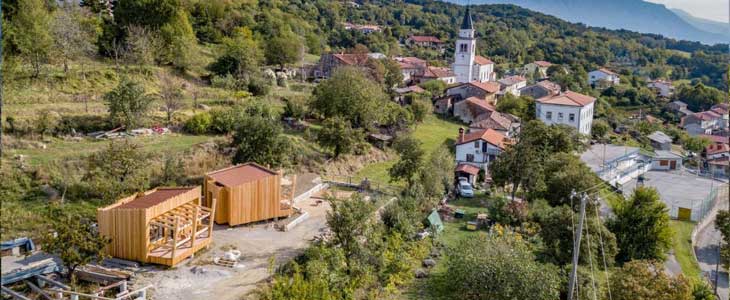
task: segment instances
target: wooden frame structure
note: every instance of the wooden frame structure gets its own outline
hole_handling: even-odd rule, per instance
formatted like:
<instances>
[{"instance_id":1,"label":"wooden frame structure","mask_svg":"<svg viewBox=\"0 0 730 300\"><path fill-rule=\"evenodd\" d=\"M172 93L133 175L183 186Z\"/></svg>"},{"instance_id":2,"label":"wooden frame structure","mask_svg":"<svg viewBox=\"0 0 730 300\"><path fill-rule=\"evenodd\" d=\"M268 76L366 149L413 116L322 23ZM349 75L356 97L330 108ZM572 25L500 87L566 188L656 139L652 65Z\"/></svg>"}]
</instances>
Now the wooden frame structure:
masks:
<instances>
[{"instance_id":1,"label":"wooden frame structure","mask_svg":"<svg viewBox=\"0 0 730 300\"><path fill-rule=\"evenodd\" d=\"M246 163L207 173L204 179L204 190L205 206L214 207L217 212L214 221L219 224L227 224L231 226L290 216L292 212L291 194L293 196L293 190L289 194L287 199L282 198L281 174L254 163Z\"/></svg>"},{"instance_id":2,"label":"wooden frame structure","mask_svg":"<svg viewBox=\"0 0 730 300\"><path fill-rule=\"evenodd\" d=\"M105 251L112 256L129 260L173 266L192 255L199 250L209 245L212 239L213 221L215 217L215 198L211 209L201 205L201 190L199 186L193 187L165 188L158 188L122 199L111 205L97 210L97 216L100 234L107 237L111 238L111 243Z\"/></svg>"}]
</instances>

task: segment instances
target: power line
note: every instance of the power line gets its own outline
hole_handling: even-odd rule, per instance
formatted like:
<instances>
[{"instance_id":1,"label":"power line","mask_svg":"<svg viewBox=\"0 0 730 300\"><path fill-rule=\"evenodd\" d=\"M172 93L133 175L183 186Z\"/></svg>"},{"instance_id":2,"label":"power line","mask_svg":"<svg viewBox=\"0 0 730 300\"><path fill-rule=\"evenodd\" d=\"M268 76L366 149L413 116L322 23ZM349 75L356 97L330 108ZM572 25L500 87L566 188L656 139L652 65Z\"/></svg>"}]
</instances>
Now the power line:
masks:
<instances>
[{"instance_id":1,"label":"power line","mask_svg":"<svg viewBox=\"0 0 730 300\"><path fill-rule=\"evenodd\" d=\"M609 300L612 300L609 275L608 270L605 252L604 245L602 238L602 233L599 226L599 228L598 233L600 246L603 259L604 271L606 278L606 282ZM595 206L596 214L597 218L596 219L596 223L597 221L600 226L600 218L598 218L599 213L598 206Z\"/></svg>"}]
</instances>

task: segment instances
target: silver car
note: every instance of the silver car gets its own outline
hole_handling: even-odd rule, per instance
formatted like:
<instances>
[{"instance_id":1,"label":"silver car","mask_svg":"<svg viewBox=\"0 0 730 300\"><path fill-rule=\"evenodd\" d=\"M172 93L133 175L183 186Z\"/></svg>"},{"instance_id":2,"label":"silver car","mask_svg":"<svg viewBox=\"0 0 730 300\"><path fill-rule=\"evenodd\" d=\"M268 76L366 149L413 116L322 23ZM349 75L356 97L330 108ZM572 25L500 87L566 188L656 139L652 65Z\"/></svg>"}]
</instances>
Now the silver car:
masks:
<instances>
[{"instance_id":1,"label":"silver car","mask_svg":"<svg viewBox=\"0 0 730 300\"><path fill-rule=\"evenodd\" d=\"M471 184L466 181L461 181L458 183L457 190L459 196L469 198L474 197L474 191L471 185Z\"/></svg>"}]
</instances>

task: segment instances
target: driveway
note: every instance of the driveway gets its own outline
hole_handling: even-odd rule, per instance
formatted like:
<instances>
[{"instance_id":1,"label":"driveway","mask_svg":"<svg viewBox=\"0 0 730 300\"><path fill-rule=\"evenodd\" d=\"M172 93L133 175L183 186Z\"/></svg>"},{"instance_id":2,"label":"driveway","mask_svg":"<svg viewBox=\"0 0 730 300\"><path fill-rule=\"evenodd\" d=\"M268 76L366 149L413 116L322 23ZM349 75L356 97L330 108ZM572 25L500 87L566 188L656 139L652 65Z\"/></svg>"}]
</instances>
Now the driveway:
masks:
<instances>
[{"instance_id":1,"label":"driveway","mask_svg":"<svg viewBox=\"0 0 730 300\"><path fill-rule=\"evenodd\" d=\"M166 269L155 266L145 267L147 272L137 276L133 286L153 285L152 294L154 299L168 300L179 299L224 300L243 299L246 294L254 290L258 283L269 277L270 258L274 258L277 265L288 261L300 254L309 246L312 239L326 228L326 213L329 209L329 203L320 201L325 190L307 199L299 202L295 205L309 213L309 218L287 232L276 231L272 222L268 222L236 227L216 226L213 233L214 241L208 250L174 268ZM222 256L225 251L234 247L242 252L238 267L232 268L224 267L212 264L213 258Z\"/></svg>"}]
</instances>

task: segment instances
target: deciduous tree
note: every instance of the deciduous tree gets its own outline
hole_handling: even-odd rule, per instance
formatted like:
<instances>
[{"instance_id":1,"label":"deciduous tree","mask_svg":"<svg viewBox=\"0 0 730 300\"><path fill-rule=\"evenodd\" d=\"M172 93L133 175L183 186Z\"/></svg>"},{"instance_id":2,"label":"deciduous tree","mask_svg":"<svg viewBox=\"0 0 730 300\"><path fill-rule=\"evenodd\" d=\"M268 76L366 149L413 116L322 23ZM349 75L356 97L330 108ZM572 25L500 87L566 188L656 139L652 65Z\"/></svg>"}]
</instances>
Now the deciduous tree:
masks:
<instances>
[{"instance_id":1,"label":"deciduous tree","mask_svg":"<svg viewBox=\"0 0 730 300\"><path fill-rule=\"evenodd\" d=\"M232 161L236 163L255 162L269 167L276 168L289 164L290 146L290 142L286 137L282 135L283 130L280 124L276 121L272 119L259 116L251 116L241 118L233 136L233 146L237 149Z\"/></svg>"},{"instance_id":2,"label":"deciduous tree","mask_svg":"<svg viewBox=\"0 0 730 300\"><path fill-rule=\"evenodd\" d=\"M424 163L425 154L419 141L413 137L407 135L398 137L393 143L393 147L399 155L399 159L388 171L392 181L405 180L409 186L413 185L416 178Z\"/></svg>"},{"instance_id":3,"label":"deciduous tree","mask_svg":"<svg viewBox=\"0 0 730 300\"><path fill-rule=\"evenodd\" d=\"M125 126L127 131L132 130L141 123L146 116L151 106L152 100L146 93L144 88L141 84L124 77L114 89L104 95L104 99L109 111L109 117L112 124Z\"/></svg>"},{"instance_id":4,"label":"deciduous tree","mask_svg":"<svg viewBox=\"0 0 730 300\"><path fill-rule=\"evenodd\" d=\"M610 277L611 279L610 289L612 298L618 300L649 300L656 299L679 300L688 300L692 299L691 288L690 282L681 275L673 278L668 276L665 272L665 268L661 263L639 260L626 263Z\"/></svg>"},{"instance_id":5,"label":"deciduous tree","mask_svg":"<svg viewBox=\"0 0 730 300\"><path fill-rule=\"evenodd\" d=\"M326 118L340 116L350 121L354 128L370 127L373 123L381 118L383 109L386 105L387 97L379 85L362 74L361 70L354 68L347 67L337 69L330 79L324 81L315 88L310 106L309 107Z\"/></svg>"},{"instance_id":6,"label":"deciduous tree","mask_svg":"<svg viewBox=\"0 0 730 300\"><path fill-rule=\"evenodd\" d=\"M317 134L317 142L324 148L331 149L335 158L339 157L342 154L349 154L353 152L358 143L362 143L364 140L364 135L361 129L354 129L351 127L349 122L340 117L327 118L322 124L322 128Z\"/></svg>"},{"instance_id":7,"label":"deciduous tree","mask_svg":"<svg viewBox=\"0 0 730 300\"><path fill-rule=\"evenodd\" d=\"M608 227L616 236L619 249L617 260L621 262L638 259L654 259L663 260L666 252L670 247L672 234L669 224L669 216L667 207L661 200L656 189L648 187L638 187L634 192L629 200L620 204L614 211L615 216L609 220Z\"/></svg>"}]
</instances>

